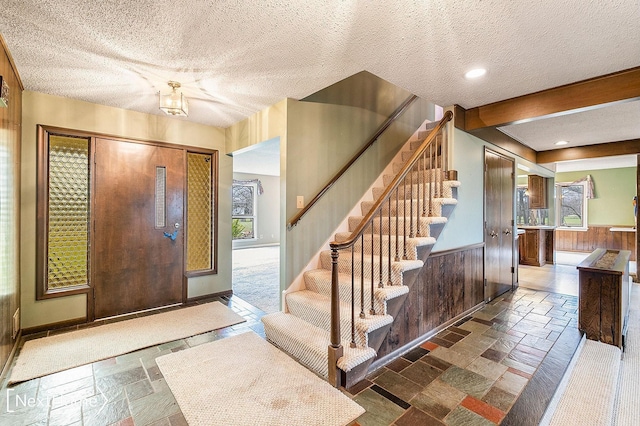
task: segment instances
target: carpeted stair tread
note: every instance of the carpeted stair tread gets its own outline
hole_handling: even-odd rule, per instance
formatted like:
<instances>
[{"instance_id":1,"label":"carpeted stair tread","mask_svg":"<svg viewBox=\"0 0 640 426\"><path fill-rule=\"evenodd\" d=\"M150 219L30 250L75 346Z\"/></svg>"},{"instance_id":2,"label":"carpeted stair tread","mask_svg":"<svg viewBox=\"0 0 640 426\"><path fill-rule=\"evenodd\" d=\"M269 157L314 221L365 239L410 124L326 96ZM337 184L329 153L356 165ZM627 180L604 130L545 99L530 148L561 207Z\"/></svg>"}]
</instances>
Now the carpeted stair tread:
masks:
<instances>
[{"instance_id":1,"label":"carpeted stair tread","mask_svg":"<svg viewBox=\"0 0 640 426\"><path fill-rule=\"evenodd\" d=\"M328 377L328 363L327 359L330 342L329 332L313 325L291 314L277 312L262 317L267 339L275 345L291 355L301 363L324 378ZM343 340L344 356L339 359L338 367L347 373L357 366L375 357L376 351L369 347L361 348L350 348L348 341Z\"/></svg>"},{"instance_id":2,"label":"carpeted stair tread","mask_svg":"<svg viewBox=\"0 0 640 426\"><path fill-rule=\"evenodd\" d=\"M427 161L424 165L421 161L419 165L417 164L414 166L414 170L419 171L426 171L430 170L433 173L441 172L441 170L438 166L441 164L436 165L435 161L432 160L431 166L430 168L429 162L427 157ZM392 172L398 174L403 168L405 163L396 161L392 166ZM402 153L405 154L405 152Z\"/></svg>"},{"instance_id":3,"label":"carpeted stair tread","mask_svg":"<svg viewBox=\"0 0 640 426\"><path fill-rule=\"evenodd\" d=\"M380 254L380 245L382 241L383 254L388 254L389 250L389 240L391 237L391 253L395 255L396 247L396 238L393 236L374 234L373 239L369 232L364 235L364 250L365 254L372 254L372 239L373 241L373 253ZM430 246L436 244L436 239L432 237L423 237L405 238L401 236L398 239L398 251L404 254L405 242L406 241L407 258L411 260L417 259L417 251L419 247ZM351 236L350 232L335 233L335 241L342 242L346 240ZM360 255L363 241L359 238L354 245L354 251L356 255ZM351 248L343 249L350 253Z\"/></svg>"},{"instance_id":4,"label":"carpeted stair tread","mask_svg":"<svg viewBox=\"0 0 640 426\"><path fill-rule=\"evenodd\" d=\"M403 163L407 162L413 155L418 147L421 145L421 141L414 141L410 143L409 149L402 152L401 158ZM442 159L441 155L435 155L435 153L432 153L432 165L441 164ZM427 149L426 155L427 165L429 160L429 153Z\"/></svg>"},{"instance_id":5,"label":"carpeted stair tread","mask_svg":"<svg viewBox=\"0 0 640 426\"><path fill-rule=\"evenodd\" d=\"M371 267L373 262L373 274L374 280L379 279L380 273L380 269L382 269L382 276L388 278L389 272L388 268L389 264L389 258L383 255L381 264L379 256L374 255L372 260L371 254L364 257L364 262L361 262L360 256L355 256L353 265L355 274L360 277L360 271L363 270L365 278L371 280ZM392 285L403 285L403 272L415 269L419 269L423 266L423 262L419 260L404 260L396 261L391 258L391 279ZM351 257L351 253L343 252L339 252L338 261L338 272L350 275L352 266ZM322 267L327 270L331 270L332 266L331 251L327 250L320 253L320 263Z\"/></svg>"},{"instance_id":6,"label":"carpeted stair tread","mask_svg":"<svg viewBox=\"0 0 640 426\"><path fill-rule=\"evenodd\" d=\"M426 192L428 196L430 188L432 196L439 195L439 184L427 182L423 184L421 180L418 185L418 176L414 174L412 184L400 185L401 189L403 186L405 190L400 189L399 195L399 199L417 198L418 194L422 198ZM461 186L459 181L445 180L443 183L443 192L442 196L445 198L453 198L454 193L453 188L457 188ZM384 179L385 183L385 187L375 187L372 189L372 193L374 200L377 200L384 192L388 184L392 182L395 176L391 175L385 175ZM395 203L395 193L393 193L392 198Z\"/></svg>"},{"instance_id":7,"label":"carpeted stair tread","mask_svg":"<svg viewBox=\"0 0 640 426\"><path fill-rule=\"evenodd\" d=\"M330 297L331 293L331 284L332 276L331 271L324 269L315 269L304 273L305 286L309 290ZM410 292L407 286L386 285L381 288L376 285L374 287L374 306L377 312L383 314L387 314L387 301L401 296ZM341 300L346 303L350 303L351 297L351 275L343 274L338 274L338 278L339 292ZM356 277L354 289L355 300L360 300L361 294L361 290L360 279ZM370 284L364 286L364 296L365 300L370 301L371 288Z\"/></svg>"},{"instance_id":8,"label":"carpeted stair tread","mask_svg":"<svg viewBox=\"0 0 640 426\"><path fill-rule=\"evenodd\" d=\"M287 294L286 297L287 306L290 313L310 323L315 326L323 329L329 332L331 321L331 308L330 297L308 290L303 290ZM355 325L355 341L358 347L364 347L368 345L368 333L390 324L394 321L390 315L371 315L368 313L370 300L365 302L365 318L360 318L356 315L360 312L356 312ZM340 304L340 312L341 332L344 339L351 336L351 305L342 301Z\"/></svg>"},{"instance_id":9,"label":"carpeted stair tread","mask_svg":"<svg viewBox=\"0 0 640 426\"><path fill-rule=\"evenodd\" d=\"M412 212L415 216L419 211L426 211L428 208L428 202L425 204L422 200L410 199L408 200L398 200L398 203L394 199L391 203L391 216L396 216L397 214L410 216ZM447 205L457 205L457 200L454 198L433 198L431 206L433 216L442 216L442 206ZM363 201L361 204L361 210L363 215L367 214L375 204L375 201ZM381 210L383 217L389 217L389 206L385 204Z\"/></svg>"},{"instance_id":10,"label":"carpeted stair tread","mask_svg":"<svg viewBox=\"0 0 640 426\"><path fill-rule=\"evenodd\" d=\"M382 217L382 229L380 229L380 220L373 220L374 230L374 234L381 232L385 234L395 234L396 222L401 235L404 231L406 220L406 232L409 237L411 233L411 225L413 221L413 231L416 236L425 237L430 237L431 235L430 224L447 224L447 217L435 216L433 217L420 217L418 221L414 216L413 220L409 217ZM354 231L361 222L364 216L351 216L348 218L349 230Z\"/></svg>"}]
</instances>

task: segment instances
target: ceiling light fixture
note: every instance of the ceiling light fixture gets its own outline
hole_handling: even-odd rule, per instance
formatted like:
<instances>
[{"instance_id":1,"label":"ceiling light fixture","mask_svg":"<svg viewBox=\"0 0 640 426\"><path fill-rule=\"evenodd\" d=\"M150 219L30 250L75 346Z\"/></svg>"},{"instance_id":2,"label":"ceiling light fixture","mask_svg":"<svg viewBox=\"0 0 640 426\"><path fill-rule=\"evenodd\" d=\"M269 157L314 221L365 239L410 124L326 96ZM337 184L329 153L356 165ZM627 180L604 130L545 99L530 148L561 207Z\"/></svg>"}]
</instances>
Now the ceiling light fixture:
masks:
<instances>
[{"instance_id":1,"label":"ceiling light fixture","mask_svg":"<svg viewBox=\"0 0 640 426\"><path fill-rule=\"evenodd\" d=\"M486 74L486 69L482 68L476 68L478 69L473 69L465 73L465 78L468 79L473 79L478 78Z\"/></svg>"},{"instance_id":2,"label":"ceiling light fixture","mask_svg":"<svg viewBox=\"0 0 640 426\"><path fill-rule=\"evenodd\" d=\"M554 144L557 146L561 146L566 145L570 142L563 140L559 141Z\"/></svg>"},{"instance_id":3,"label":"ceiling light fixture","mask_svg":"<svg viewBox=\"0 0 640 426\"><path fill-rule=\"evenodd\" d=\"M158 92L159 100L159 109L166 113L167 115L180 116L188 116L188 102L182 93L176 90L182 86L179 82L169 81L168 84L172 89L170 93L163 95L160 91Z\"/></svg>"}]
</instances>

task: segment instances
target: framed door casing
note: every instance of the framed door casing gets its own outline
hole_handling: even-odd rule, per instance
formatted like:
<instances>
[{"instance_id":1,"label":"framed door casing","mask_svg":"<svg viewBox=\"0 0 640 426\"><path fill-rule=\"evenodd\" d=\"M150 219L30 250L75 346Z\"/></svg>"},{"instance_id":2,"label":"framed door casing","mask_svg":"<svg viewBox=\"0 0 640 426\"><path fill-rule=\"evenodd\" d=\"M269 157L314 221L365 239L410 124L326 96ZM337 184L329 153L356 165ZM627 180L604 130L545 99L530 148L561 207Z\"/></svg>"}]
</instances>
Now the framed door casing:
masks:
<instances>
[{"instance_id":1,"label":"framed door casing","mask_svg":"<svg viewBox=\"0 0 640 426\"><path fill-rule=\"evenodd\" d=\"M120 312L149 308L188 301L187 283L188 277L217 274L217 257L218 151L210 149L145 140L125 139L111 136L55 127L38 125L37 230L36 258L37 300L69 296L82 293L87 294L87 308L86 321ZM89 138L90 222L88 240L86 285L48 291L47 273L48 269L48 141L50 135ZM125 251L131 253L131 248L136 242L127 226L141 218L140 210L129 220L116 219L117 215L107 210L123 203L124 199L112 191L118 181L121 188L139 184L143 179L125 178L126 163L134 160L135 152L143 153L144 158L161 158L164 153L174 153L168 156L181 157L170 167L179 173L168 173L167 204L173 211L180 210L183 218L167 215L165 231L154 226L153 234L161 233L164 243L171 240L164 238L164 231L171 235L175 230L175 222L180 224L170 256L161 255L156 250L151 262L143 262L139 256L121 257ZM114 310L96 315L96 298L104 288L97 289L96 284L115 272L106 265L101 267L102 259L131 260L129 267L117 266L122 269L154 266L157 270L153 279L153 271L140 272L141 276L148 274L143 281L145 286L155 283L149 290L148 303ZM206 210L202 205L202 197L198 197L199 214L209 212L211 223L205 228L188 222L187 212L192 201L186 194L192 190L187 159L189 155L200 158L211 167L207 171L200 167L195 174L205 172L212 182L207 197L212 206ZM199 236L198 240L209 238L211 246L208 252L211 257L210 262L199 262L197 270L187 268L189 256L187 233L188 227ZM169 275L160 272L168 262L176 266L171 273L174 285L181 290L181 298L173 287L170 292L158 291L158 284ZM112 186L103 188L96 184L96 167L101 164L109 168L109 174L102 173L103 182ZM107 251L98 251L101 241L93 241L99 228L103 230L104 243L111 236ZM133 290L126 286L111 292L122 300L127 300ZM139 174L137 178L155 173L154 166L143 171L141 167L133 167ZM111 152L111 160L107 163L102 163L110 153L104 148L118 146L123 149L118 153ZM199 175L196 186L201 191L207 192L206 184ZM108 221L103 227L95 215L102 206L105 210L99 215ZM134 197L128 203L139 208L141 201ZM175 191L180 186L180 196L175 196ZM198 246L202 247L203 241L199 241ZM197 259L203 260L200 252ZM103 179L109 175L114 179ZM97 159L96 152L103 158ZM71 197L74 190L70 188Z\"/></svg>"}]
</instances>

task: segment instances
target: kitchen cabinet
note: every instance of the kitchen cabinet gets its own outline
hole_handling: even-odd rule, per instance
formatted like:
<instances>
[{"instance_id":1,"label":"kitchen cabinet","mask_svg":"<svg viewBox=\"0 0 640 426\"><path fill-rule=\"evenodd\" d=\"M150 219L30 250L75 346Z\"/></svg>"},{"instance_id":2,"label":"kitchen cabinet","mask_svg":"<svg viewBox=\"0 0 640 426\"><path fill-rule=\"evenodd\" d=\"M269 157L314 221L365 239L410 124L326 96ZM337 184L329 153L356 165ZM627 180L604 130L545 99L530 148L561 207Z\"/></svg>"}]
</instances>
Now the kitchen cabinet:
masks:
<instances>
[{"instance_id":1,"label":"kitchen cabinet","mask_svg":"<svg viewBox=\"0 0 640 426\"><path fill-rule=\"evenodd\" d=\"M519 263L524 265L539 266L543 266L547 263L553 263L554 230L550 227L534 227L525 229L523 234L519 235Z\"/></svg>"},{"instance_id":2,"label":"kitchen cabinet","mask_svg":"<svg viewBox=\"0 0 640 426\"><path fill-rule=\"evenodd\" d=\"M528 178L529 206L530 209L541 209L548 208L547 199L547 179L541 176L535 175L529 175Z\"/></svg>"}]
</instances>

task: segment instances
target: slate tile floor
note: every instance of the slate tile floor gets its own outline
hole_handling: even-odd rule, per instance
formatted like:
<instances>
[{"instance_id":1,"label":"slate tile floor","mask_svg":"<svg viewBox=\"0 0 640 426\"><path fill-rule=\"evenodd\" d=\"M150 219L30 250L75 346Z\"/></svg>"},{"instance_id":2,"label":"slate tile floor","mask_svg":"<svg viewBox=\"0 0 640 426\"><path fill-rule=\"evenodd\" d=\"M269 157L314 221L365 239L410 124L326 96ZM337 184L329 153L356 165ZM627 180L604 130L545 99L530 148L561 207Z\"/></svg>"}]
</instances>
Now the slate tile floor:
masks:
<instances>
[{"instance_id":1,"label":"slate tile floor","mask_svg":"<svg viewBox=\"0 0 640 426\"><path fill-rule=\"evenodd\" d=\"M577 328L577 297L521 288L496 299L469 317L465 318L376 372L361 383L348 390L354 400L368 411L351 425L367 426L372 425L492 425L501 423L565 328Z\"/></svg>"},{"instance_id":2,"label":"slate tile floor","mask_svg":"<svg viewBox=\"0 0 640 426\"><path fill-rule=\"evenodd\" d=\"M0 397L0 426L24 425L53 426L65 425L84 426L104 426L108 425L129 426L137 425L174 426L187 424L155 361L157 357L251 330L264 337L264 329L260 320L264 313L241 299L231 296L214 298L196 303L205 303L218 300L248 320L244 323L191 337L174 341L25 382L13 387L7 387L7 377L3 380ZM28 339L69 331L78 327L53 331L27 336ZM164 309L105 321L101 323L124 320L132 317L151 314L168 310ZM100 321L90 326L99 326Z\"/></svg>"},{"instance_id":3,"label":"slate tile floor","mask_svg":"<svg viewBox=\"0 0 640 426\"><path fill-rule=\"evenodd\" d=\"M353 425L489 425L501 422L560 334L567 327L576 327L577 297L521 288L495 300L471 316L460 321L373 374L346 393L367 410ZM260 321L263 312L236 297L216 298L247 319L246 323L167 343L40 378L7 388L5 379L0 390L0 424L4 426L23 425L117 425L122 426L137 425L174 426L187 424L154 360L159 356L251 330L264 337L264 330ZM48 333L41 333L27 338L41 337ZM48 334L69 331L65 329Z\"/></svg>"}]
</instances>

